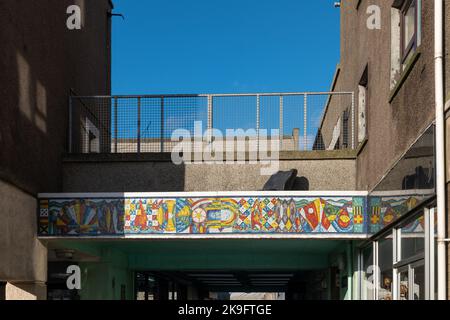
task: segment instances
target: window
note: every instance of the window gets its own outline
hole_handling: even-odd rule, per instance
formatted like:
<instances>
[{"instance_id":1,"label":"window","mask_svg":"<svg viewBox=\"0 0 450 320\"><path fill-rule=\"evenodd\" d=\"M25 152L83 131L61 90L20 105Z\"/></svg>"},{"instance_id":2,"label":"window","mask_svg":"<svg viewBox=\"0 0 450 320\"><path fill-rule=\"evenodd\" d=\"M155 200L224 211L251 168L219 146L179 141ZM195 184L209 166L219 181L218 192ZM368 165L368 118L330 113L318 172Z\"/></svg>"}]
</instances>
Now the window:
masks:
<instances>
[{"instance_id":1,"label":"window","mask_svg":"<svg viewBox=\"0 0 450 320\"><path fill-rule=\"evenodd\" d=\"M426 284L425 269L425 215L421 214L403 223L397 230L398 244L397 253L398 261L395 265L398 274L397 287L397 300L423 300L426 298L425 289Z\"/></svg>"},{"instance_id":2,"label":"window","mask_svg":"<svg viewBox=\"0 0 450 320\"><path fill-rule=\"evenodd\" d=\"M423 255L425 248L425 240L424 221L424 217L422 214L419 218L415 218L411 220L401 227L400 230L401 243L399 256L400 260L404 260L413 258L419 255Z\"/></svg>"},{"instance_id":3,"label":"window","mask_svg":"<svg viewBox=\"0 0 450 320\"><path fill-rule=\"evenodd\" d=\"M86 116L84 127L83 148L83 153L99 153L100 151L100 134L98 129Z\"/></svg>"},{"instance_id":4,"label":"window","mask_svg":"<svg viewBox=\"0 0 450 320\"><path fill-rule=\"evenodd\" d=\"M414 52L417 46L417 0L406 0L403 7L401 11L401 43L402 63L406 62Z\"/></svg>"},{"instance_id":5,"label":"window","mask_svg":"<svg viewBox=\"0 0 450 320\"><path fill-rule=\"evenodd\" d=\"M378 259L379 275L378 300L393 300L393 237L391 233L386 237L378 242Z\"/></svg>"},{"instance_id":6,"label":"window","mask_svg":"<svg viewBox=\"0 0 450 320\"><path fill-rule=\"evenodd\" d=\"M411 59L415 56L416 50L421 44L421 22L422 0L394 0L391 10L391 76L390 87L392 91L395 88L408 68L412 68L416 59Z\"/></svg>"},{"instance_id":7,"label":"window","mask_svg":"<svg viewBox=\"0 0 450 320\"><path fill-rule=\"evenodd\" d=\"M367 113L366 108L367 110L368 87L368 66L366 66L362 76L359 84L358 101L358 142L361 143L366 139L367 133Z\"/></svg>"},{"instance_id":8,"label":"window","mask_svg":"<svg viewBox=\"0 0 450 320\"><path fill-rule=\"evenodd\" d=\"M0 280L0 301L2 300L6 300L6 282L1 282Z\"/></svg>"}]
</instances>

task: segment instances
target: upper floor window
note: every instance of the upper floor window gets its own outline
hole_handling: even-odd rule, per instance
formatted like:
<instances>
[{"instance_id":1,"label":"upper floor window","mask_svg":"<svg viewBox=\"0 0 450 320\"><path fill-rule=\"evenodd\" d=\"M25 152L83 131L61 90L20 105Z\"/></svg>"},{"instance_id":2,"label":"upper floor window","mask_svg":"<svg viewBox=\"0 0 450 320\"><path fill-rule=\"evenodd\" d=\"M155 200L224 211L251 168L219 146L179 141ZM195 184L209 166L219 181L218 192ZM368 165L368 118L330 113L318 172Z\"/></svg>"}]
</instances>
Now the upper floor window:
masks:
<instances>
[{"instance_id":1,"label":"upper floor window","mask_svg":"<svg viewBox=\"0 0 450 320\"><path fill-rule=\"evenodd\" d=\"M421 18L422 12L422 0L394 0L391 10L391 81L390 85L391 89L395 88L402 76L405 70L412 67L415 63L411 63L414 59L417 49L421 46L422 36Z\"/></svg>"},{"instance_id":2,"label":"upper floor window","mask_svg":"<svg viewBox=\"0 0 450 320\"><path fill-rule=\"evenodd\" d=\"M406 0L401 11L401 43L402 63L405 63L415 50L417 46L417 28L418 30L417 21L417 0Z\"/></svg>"}]
</instances>

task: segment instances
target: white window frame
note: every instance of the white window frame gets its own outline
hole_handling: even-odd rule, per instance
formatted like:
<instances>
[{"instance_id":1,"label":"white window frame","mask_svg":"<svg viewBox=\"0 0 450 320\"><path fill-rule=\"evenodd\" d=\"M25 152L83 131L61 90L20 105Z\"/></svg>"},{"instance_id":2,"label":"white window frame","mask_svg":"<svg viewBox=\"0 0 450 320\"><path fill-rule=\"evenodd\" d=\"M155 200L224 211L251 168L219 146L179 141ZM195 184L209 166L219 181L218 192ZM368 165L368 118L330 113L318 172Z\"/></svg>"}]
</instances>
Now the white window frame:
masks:
<instances>
[{"instance_id":1,"label":"white window frame","mask_svg":"<svg viewBox=\"0 0 450 320\"><path fill-rule=\"evenodd\" d=\"M373 294L374 300L378 300L380 295L379 291L381 286L381 271L379 267L379 241L384 239L391 232L393 236L393 248L392 265L393 273L392 277L393 297L394 300L399 300L401 294L398 292L399 276L400 270L408 269L424 264L425 268L425 300L435 300L435 244L434 225L435 207L427 207L420 211L424 214L425 242L424 258L412 261L412 262L399 265L401 254L401 231L402 225L397 226L383 234L376 240L367 246L360 248L358 255L358 274L359 278L358 285L358 299L363 300L364 276L366 271L362 269L364 265L363 251L371 245L373 246L373 263L375 271L373 277ZM410 285L409 288L413 288L414 276L413 271L410 271L409 276ZM413 298L414 290L409 292L410 297Z\"/></svg>"}]
</instances>

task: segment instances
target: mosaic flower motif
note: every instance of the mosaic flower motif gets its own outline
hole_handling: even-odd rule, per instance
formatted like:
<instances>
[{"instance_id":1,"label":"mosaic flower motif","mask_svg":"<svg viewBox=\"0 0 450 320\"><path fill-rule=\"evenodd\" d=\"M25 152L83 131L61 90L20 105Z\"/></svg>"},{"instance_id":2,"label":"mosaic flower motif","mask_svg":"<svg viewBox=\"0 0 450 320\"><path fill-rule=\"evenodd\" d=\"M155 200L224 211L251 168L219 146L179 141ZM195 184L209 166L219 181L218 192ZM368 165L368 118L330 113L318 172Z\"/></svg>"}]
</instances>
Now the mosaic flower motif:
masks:
<instances>
[{"instance_id":1,"label":"mosaic flower motif","mask_svg":"<svg viewBox=\"0 0 450 320\"><path fill-rule=\"evenodd\" d=\"M196 223L202 223L206 221L207 215L205 211L201 208L197 208L193 211L192 215L193 221Z\"/></svg>"}]
</instances>

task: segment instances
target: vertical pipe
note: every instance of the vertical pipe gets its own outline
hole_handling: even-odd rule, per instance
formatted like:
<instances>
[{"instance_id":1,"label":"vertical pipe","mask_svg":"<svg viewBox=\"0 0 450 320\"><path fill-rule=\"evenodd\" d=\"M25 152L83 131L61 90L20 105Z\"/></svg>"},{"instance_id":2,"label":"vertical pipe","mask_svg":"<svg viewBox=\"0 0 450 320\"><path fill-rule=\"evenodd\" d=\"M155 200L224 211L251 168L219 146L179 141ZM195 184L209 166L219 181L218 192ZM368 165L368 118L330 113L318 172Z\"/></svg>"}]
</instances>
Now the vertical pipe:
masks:
<instances>
[{"instance_id":1,"label":"vertical pipe","mask_svg":"<svg viewBox=\"0 0 450 320\"><path fill-rule=\"evenodd\" d=\"M284 123L283 119L284 109L284 100L283 96L280 96L279 111L279 116L280 122L279 127L280 125L279 131L280 147L280 151L282 151L283 145L283 141L284 133L283 135L284 127L283 129ZM297 151L298 150L298 146L296 146Z\"/></svg>"},{"instance_id":2,"label":"vertical pipe","mask_svg":"<svg viewBox=\"0 0 450 320\"><path fill-rule=\"evenodd\" d=\"M443 0L435 0L434 12L435 16L434 36L435 48L435 88L436 110L436 180L437 202L437 226L438 230L437 239L438 277L438 300L446 300L447 293L446 264L446 246L445 242L446 234L446 183L445 160L445 130L444 107L443 50Z\"/></svg>"},{"instance_id":3,"label":"vertical pipe","mask_svg":"<svg viewBox=\"0 0 450 320\"><path fill-rule=\"evenodd\" d=\"M116 96L114 99L115 103L114 101L114 128L115 132L114 135L115 153L119 152L118 151L118 100Z\"/></svg>"},{"instance_id":4,"label":"vertical pipe","mask_svg":"<svg viewBox=\"0 0 450 320\"><path fill-rule=\"evenodd\" d=\"M433 278L431 276L433 273L431 267L432 260L434 260L431 249L432 249L431 244L434 240L434 230L431 229L432 220L431 218L433 215L434 209L430 209L426 208L424 213L425 229L425 300L434 300L433 295L431 290Z\"/></svg>"},{"instance_id":5,"label":"vertical pipe","mask_svg":"<svg viewBox=\"0 0 450 320\"><path fill-rule=\"evenodd\" d=\"M380 273L378 257L378 241L375 241L373 245L373 263L374 269L373 271L374 275L373 282L374 286L373 290L374 300L378 300L379 298L380 278Z\"/></svg>"},{"instance_id":6,"label":"vertical pipe","mask_svg":"<svg viewBox=\"0 0 450 320\"><path fill-rule=\"evenodd\" d=\"M71 153L72 153L72 137L73 133L72 130L72 119L73 107L72 96L69 96L69 113L68 122L69 120L68 127L68 152Z\"/></svg>"},{"instance_id":7,"label":"vertical pipe","mask_svg":"<svg viewBox=\"0 0 450 320\"><path fill-rule=\"evenodd\" d=\"M138 97L138 101L137 108L138 106L137 115L137 152L140 153L141 153L141 97Z\"/></svg>"},{"instance_id":8,"label":"vertical pipe","mask_svg":"<svg viewBox=\"0 0 450 320\"><path fill-rule=\"evenodd\" d=\"M164 96L161 96L160 112L161 116L160 131L160 148L162 154L164 151L164 132L165 128L164 123Z\"/></svg>"},{"instance_id":9,"label":"vertical pipe","mask_svg":"<svg viewBox=\"0 0 450 320\"><path fill-rule=\"evenodd\" d=\"M308 141L307 136L307 114L308 108L307 104L308 96L307 94L304 94L304 147L304 151L307 151L308 146L307 145Z\"/></svg>"}]
</instances>

